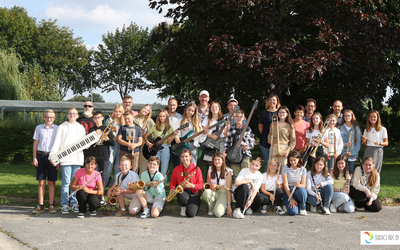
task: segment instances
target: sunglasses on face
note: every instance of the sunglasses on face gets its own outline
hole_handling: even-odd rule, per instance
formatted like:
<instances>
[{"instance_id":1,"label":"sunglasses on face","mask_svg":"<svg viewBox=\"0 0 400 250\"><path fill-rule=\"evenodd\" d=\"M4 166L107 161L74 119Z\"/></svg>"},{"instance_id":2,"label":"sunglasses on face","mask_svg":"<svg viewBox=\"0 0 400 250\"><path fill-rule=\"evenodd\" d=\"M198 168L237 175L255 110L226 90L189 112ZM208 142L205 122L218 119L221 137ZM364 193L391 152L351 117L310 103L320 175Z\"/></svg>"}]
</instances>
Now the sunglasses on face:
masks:
<instances>
[{"instance_id":1,"label":"sunglasses on face","mask_svg":"<svg viewBox=\"0 0 400 250\"><path fill-rule=\"evenodd\" d=\"M88 108L89 107L90 108L94 106L91 105L84 105L84 108Z\"/></svg>"}]
</instances>

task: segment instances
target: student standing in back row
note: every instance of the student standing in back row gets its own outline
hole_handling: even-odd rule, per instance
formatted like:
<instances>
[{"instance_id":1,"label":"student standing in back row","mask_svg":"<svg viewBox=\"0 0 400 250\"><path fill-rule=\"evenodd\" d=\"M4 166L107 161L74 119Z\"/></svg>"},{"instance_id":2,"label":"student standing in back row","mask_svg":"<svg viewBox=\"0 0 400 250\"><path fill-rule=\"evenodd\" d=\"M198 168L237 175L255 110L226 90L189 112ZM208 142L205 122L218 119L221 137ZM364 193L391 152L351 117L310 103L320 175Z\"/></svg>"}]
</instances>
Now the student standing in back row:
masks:
<instances>
[{"instance_id":1,"label":"student standing in back row","mask_svg":"<svg viewBox=\"0 0 400 250\"><path fill-rule=\"evenodd\" d=\"M40 125L36 126L33 138L34 139L33 146L33 164L36 168L36 178L39 182L38 189L38 194L39 204L36 209L31 212L34 213L39 213L44 211L44 202L46 179L47 176L49 191L49 213L55 213L56 211L54 204L55 190L55 182L57 179L57 171L59 166L56 167L52 165L48 159L50 151L53 145L54 139L57 131L58 125L53 124L55 117L54 111L49 109L45 111L44 116L45 123Z\"/></svg>"},{"instance_id":2,"label":"student standing in back row","mask_svg":"<svg viewBox=\"0 0 400 250\"><path fill-rule=\"evenodd\" d=\"M78 214L79 210L78 202L75 194L68 200L70 189L70 184L76 171L84 164L84 155L82 151L78 153L69 157L61 163L62 180L61 189L61 213L69 213L68 202L72 206L72 210ZM50 154L55 153L73 143L81 139L86 135L84 127L76 121L78 115L78 111L76 107L72 107L67 110L68 121L61 124L58 128ZM54 166L55 164L53 161L52 163Z\"/></svg>"},{"instance_id":3,"label":"student standing in back row","mask_svg":"<svg viewBox=\"0 0 400 250\"><path fill-rule=\"evenodd\" d=\"M142 144L143 140L142 139L142 133L140 127L134 125L132 112L128 111L124 111L124 117L126 125L121 127L118 132L117 141L120 145L120 149L119 158L121 159L122 156L128 156L132 163L132 171L137 172L138 168L139 152L139 148Z\"/></svg>"},{"instance_id":4,"label":"student standing in back row","mask_svg":"<svg viewBox=\"0 0 400 250\"><path fill-rule=\"evenodd\" d=\"M241 162L236 164L231 163L231 167L233 171L235 178L237 177L239 173L242 169L250 167L250 159L252 156L251 151L254 147L255 143L254 135L250 127L248 125L245 132L244 131L244 136L240 146L243 154L243 158ZM245 117L243 109L239 109L234 115L236 122L235 126L230 127L228 131L226 136L225 149L225 158L230 147L231 147L237 142L240 136L243 131L245 124L243 124Z\"/></svg>"}]
</instances>

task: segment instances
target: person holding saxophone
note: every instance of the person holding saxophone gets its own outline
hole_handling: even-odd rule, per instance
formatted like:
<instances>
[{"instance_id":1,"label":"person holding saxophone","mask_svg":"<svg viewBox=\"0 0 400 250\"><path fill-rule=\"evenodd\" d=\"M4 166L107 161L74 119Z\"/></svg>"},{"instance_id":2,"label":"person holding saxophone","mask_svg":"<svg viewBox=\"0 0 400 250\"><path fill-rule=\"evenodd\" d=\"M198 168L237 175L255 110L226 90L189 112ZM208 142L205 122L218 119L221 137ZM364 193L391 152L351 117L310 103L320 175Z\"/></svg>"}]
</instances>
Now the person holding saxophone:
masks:
<instances>
[{"instance_id":1,"label":"person holding saxophone","mask_svg":"<svg viewBox=\"0 0 400 250\"><path fill-rule=\"evenodd\" d=\"M115 216L120 216L126 213L125 198L130 199L131 201L129 207L129 212L131 215L135 215L141 210L141 205L138 199L135 194L136 190L130 190L127 185L130 183L138 182L140 179L137 173L133 171L131 171L132 167L130 158L127 156L122 156L120 159L120 163L119 168L121 172L116 175L115 183L108 191L107 195L109 202L113 205L119 204L120 210L115 213ZM113 202L110 202L112 198Z\"/></svg>"},{"instance_id":2,"label":"person holding saxophone","mask_svg":"<svg viewBox=\"0 0 400 250\"><path fill-rule=\"evenodd\" d=\"M153 218L157 218L160 214L164 207L165 203L165 199L166 195L164 185L164 178L163 174L159 172L160 160L157 156L151 156L147 163L148 170L144 171L141 176L141 180L146 183L144 188L136 191L135 193L143 208L143 212L140 218L147 218L151 216ZM148 207L148 203L152 204L151 212ZM151 184L147 186L146 184Z\"/></svg>"},{"instance_id":3,"label":"person holding saxophone","mask_svg":"<svg viewBox=\"0 0 400 250\"><path fill-rule=\"evenodd\" d=\"M192 155L190 149L184 149L180 154L180 156L182 163L175 168L174 169L171 177L170 186L170 192L167 201L171 201L173 197L177 196L177 201L181 207L181 216L194 217L198 212L200 205L200 191L203 187L203 180L202 176L201 169L193 163L191 163Z\"/></svg>"}]
</instances>

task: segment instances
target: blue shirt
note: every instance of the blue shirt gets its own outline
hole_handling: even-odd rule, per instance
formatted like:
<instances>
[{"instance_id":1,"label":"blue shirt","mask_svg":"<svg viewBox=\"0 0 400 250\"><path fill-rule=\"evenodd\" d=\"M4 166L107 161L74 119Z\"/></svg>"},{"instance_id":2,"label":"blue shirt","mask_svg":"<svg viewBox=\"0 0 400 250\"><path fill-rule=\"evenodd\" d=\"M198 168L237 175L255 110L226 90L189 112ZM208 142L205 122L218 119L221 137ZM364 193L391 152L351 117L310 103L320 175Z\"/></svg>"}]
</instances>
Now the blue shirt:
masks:
<instances>
[{"instance_id":1,"label":"blue shirt","mask_svg":"<svg viewBox=\"0 0 400 250\"><path fill-rule=\"evenodd\" d=\"M122 135L122 140L129 142L129 140L128 136L134 136L134 142L132 143L137 143L139 137L142 137L142 133L140 127L136 126L129 127L125 125L121 127L118 132L118 136ZM120 150L130 153L133 151L129 149L128 146L120 145ZM139 152L139 148L141 147L137 147L134 149L134 153Z\"/></svg>"}]
</instances>

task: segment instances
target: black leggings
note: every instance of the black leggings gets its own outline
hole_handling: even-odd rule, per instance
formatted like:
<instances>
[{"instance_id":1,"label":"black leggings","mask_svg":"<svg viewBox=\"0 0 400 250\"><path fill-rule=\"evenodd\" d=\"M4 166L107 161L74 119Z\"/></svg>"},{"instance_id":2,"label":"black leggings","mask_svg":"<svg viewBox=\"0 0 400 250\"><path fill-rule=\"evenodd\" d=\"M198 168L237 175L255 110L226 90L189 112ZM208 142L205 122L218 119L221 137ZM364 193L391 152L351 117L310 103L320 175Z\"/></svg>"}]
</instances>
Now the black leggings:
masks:
<instances>
[{"instance_id":1,"label":"black leggings","mask_svg":"<svg viewBox=\"0 0 400 250\"><path fill-rule=\"evenodd\" d=\"M242 184L236 188L234 192L235 192L234 196L236 201L236 208L239 208L243 210L246 204L247 199L250 194L249 192L250 190L249 186L246 184ZM257 194L254 198L252 205L249 207L254 211L258 211L258 210L261 206L264 200L264 197L259 193L257 193Z\"/></svg>"},{"instance_id":2,"label":"black leggings","mask_svg":"<svg viewBox=\"0 0 400 250\"><path fill-rule=\"evenodd\" d=\"M274 204L277 206L282 206L283 193L282 189L278 188L276 190L275 200ZM264 200L262 203L262 205L269 205L271 201L269 195L266 194L261 192L260 194L263 196ZM267 191L270 193L274 194L274 191Z\"/></svg>"},{"instance_id":3,"label":"black leggings","mask_svg":"<svg viewBox=\"0 0 400 250\"><path fill-rule=\"evenodd\" d=\"M100 196L93 194L89 194L82 190L81 190L76 193L76 198L78 202L79 206L79 211L80 213L84 213L87 211L86 204L89 204L89 211L94 211L100 207L100 200L101 200Z\"/></svg>"},{"instance_id":4,"label":"black leggings","mask_svg":"<svg viewBox=\"0 0 400 250\"><path fill-rule=\"evenodd\" d=\"M184 192L178 194L177 196L177 200L180 206L186 206L186 216L189 217L195 217L198 212L200 205L200 192L194 193L189 189L185 189Z\"/></svg>"},{"instance_id":5,"label":"black leggings","mask_svg":"<svg viewBox=\"0 0 400 250\"><path fill-rule=\"evenodd\" d=\"M364 207L366 211L367 210L373 212L379 212L382 208L380 201L377 199L376 199L372 202L371 206L367 206L366 204L367 202L367 198L365 192L357 190L352 186L350 186L350 197L354 199L355 201L355 205L357 208L361 208Z\"/></svg>"}]
</instances>

